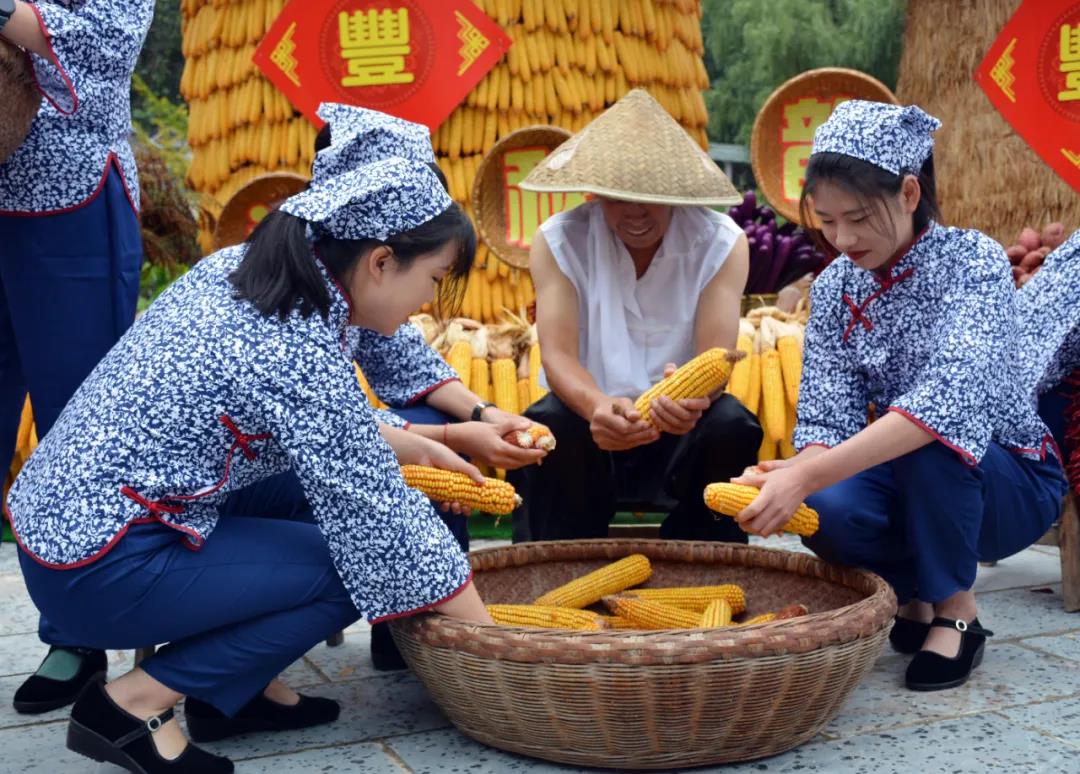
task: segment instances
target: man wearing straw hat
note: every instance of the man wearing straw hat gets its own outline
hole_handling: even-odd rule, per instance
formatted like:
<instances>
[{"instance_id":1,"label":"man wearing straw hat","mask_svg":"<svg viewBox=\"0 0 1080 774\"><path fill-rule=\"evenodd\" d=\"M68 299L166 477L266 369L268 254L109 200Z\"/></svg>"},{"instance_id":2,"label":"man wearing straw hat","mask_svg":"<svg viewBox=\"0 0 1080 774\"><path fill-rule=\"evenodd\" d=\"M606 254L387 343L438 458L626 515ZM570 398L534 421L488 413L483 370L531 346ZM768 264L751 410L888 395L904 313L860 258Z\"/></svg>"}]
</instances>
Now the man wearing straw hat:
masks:
<instances>
[{"instance_id":1,"label":"man wearing straw hat","mask_svg":"<svg viewBox=\"0 0 1080 774\"><path fill-rule=\"evenodd\" d=\"M730 395L694 400L659 399L652 407L656 428L645 423L633 408L633 400L674 368L710 347L734 348L748 265L748 245L742 231L730 218L707 207L737 204L742 197L715 164L647 92L636 89L559 147L530 173L520 187L537 192L586 192L596 198L546 221L533 240L529 266L536 288L537 327L543 358L543 379L552 392L530 407L525 416L550 427L560 443L542 465L509 474L528 504L514 516L514 540L605 537L616 508L670 510L660 532L664 538L746 541L746 536L731 520L716 520L701 501L705 484L728 479L754 463L762 434L755 417Z\"/></svg>"}]
</instances>

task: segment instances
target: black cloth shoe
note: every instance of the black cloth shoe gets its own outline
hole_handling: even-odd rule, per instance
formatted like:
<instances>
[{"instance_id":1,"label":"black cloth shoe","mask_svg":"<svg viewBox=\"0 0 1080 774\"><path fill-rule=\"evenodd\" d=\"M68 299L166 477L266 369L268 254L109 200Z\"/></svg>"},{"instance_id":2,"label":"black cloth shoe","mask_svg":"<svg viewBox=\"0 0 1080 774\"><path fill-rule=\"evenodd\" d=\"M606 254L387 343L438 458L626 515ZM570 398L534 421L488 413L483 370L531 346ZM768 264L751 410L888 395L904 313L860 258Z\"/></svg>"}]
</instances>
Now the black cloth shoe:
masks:
<instances>
[{"instance_id":1,"label":"black cloth shoe","mask_svg":"<svg viewBox=\"0 0 1080 774\"><path fill-rule=\"evenodd\" d=\"M39 714L66 706L74 702L88 684L105 678L107 669L106 653L101 650L53 646L35 674L30 676L15 692L13 702L14 709L21 714ZM51 660L54 667L58 659L73 659L81 660L77 670L70 678L62 680L44 676L41 672Z\"/></svg>"},{"instance_id":2,"label":"black cloth shoe","mask_svg":"<svg viewBox=\"0 0 1080 774\"><path fill-rule=\"evenodd\" d=\"M330 699L301 695L297 705L286 705L270 700L261 692L230 718L209 703L190 697L185 700L185 714L191 739L198 742L215 741L242 734L263 731L280 731L306 728L335 721L340 713L340 704Z\"/></svg>"},{"instance_id":3,"label":"black cloth shoe","mask_svg":"<svg viewBox=\"0 0 1080 774\"><path fill-rule=\"evenodd\" d=\"M384 622L372 624L370 651L374 668L379 671L394 671L408 669L408 666L396 645L389 630L389 624Z\"/></svg>"},{"instance_id":4,"label":"black cloth shoe","mask_svg":"<svg viewBox=\"0 0 1080 774\"><path fill-rule=\"evenodd\" d=\"M936 691L960 686L967 681L971 673L982 662L986 638L994 634L990 631L982 628L977 618L968 624L963 621L935 617L931 623L931 627L955 628L961 632L961 644L957 656L951 658L929 651L919 651L908 666L906 673L906 684L909 689L921 691Z\"/></svg>"},{"instance_id":5,"label":"black cloth shoe","mask_svg":"<svg viewBox=\"0 0 1080 774\"><path fill-rule=\"evenodd\" d=\"M173 709L144 721L128 713L113 702L104 689L104 683L98 682L88 686L73 707L68 730L67 747L73 751L97 761L109 762L138 774L229 774L235 770L233 764L229 759L211 754L190 743L176 759L169 760L161 756L151 738L152 733L173 717Z\"/></svg>"},{"instance_id":6,"label":"black cloth shoe","mask_svg":"<svg viewBox=\"0 0 1080 774\"><path fill-rule=\"evenodd\" d=\"M889 635L889 640L893 649L900 653L910 655L919 652L930 630L930 624L917 621L899 616L895 616L894 625Z\"/></svg>"}]
</instances>

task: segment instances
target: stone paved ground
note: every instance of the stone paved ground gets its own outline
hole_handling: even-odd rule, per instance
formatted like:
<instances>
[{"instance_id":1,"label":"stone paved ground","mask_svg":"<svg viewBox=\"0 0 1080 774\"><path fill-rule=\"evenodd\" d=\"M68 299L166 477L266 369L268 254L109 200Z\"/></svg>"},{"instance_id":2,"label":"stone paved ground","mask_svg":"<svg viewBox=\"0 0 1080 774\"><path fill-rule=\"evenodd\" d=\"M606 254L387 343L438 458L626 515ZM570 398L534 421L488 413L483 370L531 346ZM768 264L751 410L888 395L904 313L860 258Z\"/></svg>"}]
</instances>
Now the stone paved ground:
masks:
<instances>
[{"instance_id":1,"label":"stone paved ground","mask_svg":"<svg viewBox=\"0 0 1080 774\"><path fill-rule=\"evenodd\" d=\"M743 765L696 771L840 772L1080 772L1080 616L1062 613L1057 549L1036 546L991 568L979 569L980 619L997 632L983 665L969 684L954 691L925 695L908 692L901 686L905 659L887 652L821 736L788 754ZM216 752L233 757L241 774L337 771L496 774L510 770L548 774L578 770L508 754L471 742L452 727L409 673L378 674L369 667L367 626L355 625L340 648L315 647L285 675L290 685L343 702L342 718L331 726L295 733L251 736L209 746ZM76 774L120 771L74 755L64 748L66 711L33 717L19 716L10 707L10 696L24 677L35 669L44 651L35 634L36 613L22 583L11 544L0 547L0 771ZM132 652L109 652L111 676L131 666Z\"/></svg>"}]
</instances>

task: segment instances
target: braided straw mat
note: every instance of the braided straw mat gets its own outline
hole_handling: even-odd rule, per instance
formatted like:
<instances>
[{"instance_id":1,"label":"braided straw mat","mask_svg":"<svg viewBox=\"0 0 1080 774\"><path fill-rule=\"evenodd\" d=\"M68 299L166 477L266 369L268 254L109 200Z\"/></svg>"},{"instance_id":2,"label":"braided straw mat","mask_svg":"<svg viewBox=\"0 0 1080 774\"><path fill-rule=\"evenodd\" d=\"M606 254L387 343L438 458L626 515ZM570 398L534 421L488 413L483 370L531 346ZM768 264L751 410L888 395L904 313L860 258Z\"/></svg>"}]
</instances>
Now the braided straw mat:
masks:
<instances>
[{"instance_id":1,"label":"braided straw mat","mask_svg":"<svg viewBox=\"0 0 1080 774\"><path fill-rule=\"evenodd\" d=\"M660 769L748 760L779 754L814 737L832 718L881 653L896 609L896 598L885 580L869 572L833 566L807 554L712 542L615 539L525 543L470 553L476 586L486 603L526 603L552 588L631 553L646 554L654 567L647 587L739 584L745 589L749 616L801 603L810 608L808 616L747 627L645 631L611 630L591 632L473 624L430 613L391 621L391 631L407 661L444 712L464 734L490 746L566 764L631 769Z\"/></svg>"},{"instance_id":2,"label":"braided straw mat","mask_svg":"<svg viewBox=\"0 0 1080 774\"><path fill-rule=\"evenodd\" d=\"M626 201L674 205L732 206L741 202L743 197L713 161L648 92L635 88L558 148L534 168L521 184L522 189L546 192L584 192Z\"/></svg>"},{"instance_id":3,"label":"braided straw mat","mask_svg":"<svg viewBox=\"0 0 1080 774\"><path fill-rule=\"evenodd\" d=\"M25 139L40 106L42 97L36 86L28 56L19 48L0 38L0 102L3 106L5 115L0 124L0 163L6 161Z\"/></svg>"}]
</instances>

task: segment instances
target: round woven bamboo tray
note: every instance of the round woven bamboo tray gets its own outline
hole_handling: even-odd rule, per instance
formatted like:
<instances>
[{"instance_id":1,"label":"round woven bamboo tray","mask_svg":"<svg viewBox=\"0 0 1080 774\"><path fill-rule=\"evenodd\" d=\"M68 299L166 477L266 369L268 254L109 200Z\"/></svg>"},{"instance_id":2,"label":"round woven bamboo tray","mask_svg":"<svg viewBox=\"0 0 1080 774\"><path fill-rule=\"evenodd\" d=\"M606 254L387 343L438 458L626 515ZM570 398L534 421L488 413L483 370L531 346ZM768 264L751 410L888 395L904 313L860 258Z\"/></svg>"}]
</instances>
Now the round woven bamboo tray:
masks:
<instances>
[{"instance_id":1,"label":"round woven bamboo tray","mask_svg":"<svg viewBox=\"0 0 1080 774\"><path fill-rule=\"evenodd\" d=\"M0 163L6 161L25 139L40 107L42 98L35 84L34 76L26 54L22 50L0 37L0 104L4 105L5 118L0 124Z\"/></svg>"},{"instance_id":2,"label":"round woven bamboo tray","mask_svg":"<svg viewBox=\"0 0 1080 774\"><path fill-rule=\"evenodd\" d=\"M809 740L828 723L880 654L896 609L895 595L882 578L864 571L832 566L810 555L724 543L619 539L526 543L470 553L476 586L487 603L528 603L547 590L632 552L649 556L654 574L646 586L682 586L733 582L744 586L750 616L802 602L811 612L805 617L742 628L587 632L471 624L431 613L393 621L390 629L405 658L451 721L466 735L496 748L567 764L628 769L659 769L750 760L778 754Z\"/></svg>"},{"instance_id":3,"label":"round woven bamboo tray","mask_svg":"<svg viewBox=\"0 0 1080 774\"><path fill-rule=\"evenodd\" d=\"M480 163L472 190L472 203L479 235L490 251L499 259L515 268L528 268L529 248L508 241L505 187L505 174L503 158L507 152L524 148L540 148L549 153L571 137L571 132L556 126L544 125L533 125L514 131L498 141Z\"/></svg>"},{"instance_id":4,"label":"round woven bamboo tray","mask_svg":"<svg viewBox=\"0 0 1080 774\"><path fill-rule=\"evenodd\" d=\"M276 172L264 174L254 178L239 189L224 206L218 219L214 232L215 250L244 242L260 220L276 208L286 199L305 189L309 183L308 178L291 172Z\"/></svg>"},{"instance_id":5,"label":"round woven bamboo tray","mask_svg":"<svg viewBox=\"0 0 1080 774\"><path fill-rule=\"evenodd\" d=\"M850 98L898 104L897 99L888 87L871 76L856 70L844 68L820 68L801 73L782 84L771 94L758 113L752 130L750 156L753 173L760 190L774 209L789 220L799 222L798 201L786 198L783 189L783 157L793 143L784 139L783 132L785 125L784 107L802 99L813 99L829 102L828 114L838 99ZM811 131L804 139L807 155L812 137Z\"/></svg>"}]
</instances>

